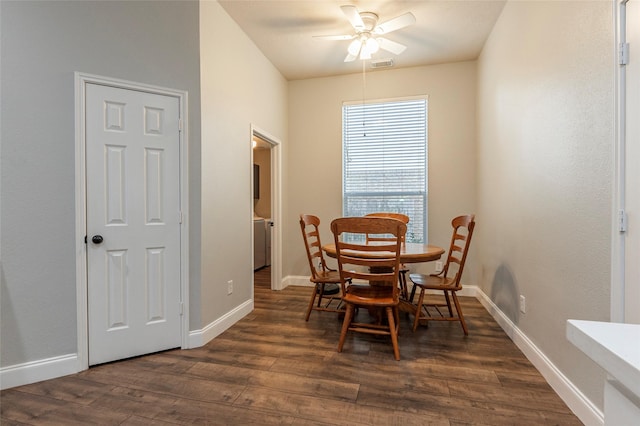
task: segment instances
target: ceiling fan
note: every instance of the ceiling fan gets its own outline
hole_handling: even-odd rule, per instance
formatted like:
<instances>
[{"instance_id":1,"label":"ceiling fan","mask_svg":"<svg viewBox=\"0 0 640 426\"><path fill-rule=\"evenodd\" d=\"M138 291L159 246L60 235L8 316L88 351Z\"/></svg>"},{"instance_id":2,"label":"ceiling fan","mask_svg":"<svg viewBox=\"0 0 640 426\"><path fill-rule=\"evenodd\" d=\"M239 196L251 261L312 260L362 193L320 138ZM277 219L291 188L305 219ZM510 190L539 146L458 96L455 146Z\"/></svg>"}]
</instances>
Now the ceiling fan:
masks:
<instances>
[{"instance_id":1,"label":"ceiling fan","mask_svg":"<svg viewBox=\"0 0 640 426\"><path fill-rule=\"evenodd\" d=\"M353 61L359 57L362 60L371 59L371 55L381 49L397 55L401 54L406 48L406 46L388 39L382 36L394 31L404 28L416 22L415 16L409 12L398 16L382 23L378 24L378 15L372 12L359 12L355 6L351 5L342 5L341 9L355 30L355 34L339 35L315 36L315 37L328 40L352 40L348 48L348 53L343 62L349 62Z\"/></svg>"}]
</instances>

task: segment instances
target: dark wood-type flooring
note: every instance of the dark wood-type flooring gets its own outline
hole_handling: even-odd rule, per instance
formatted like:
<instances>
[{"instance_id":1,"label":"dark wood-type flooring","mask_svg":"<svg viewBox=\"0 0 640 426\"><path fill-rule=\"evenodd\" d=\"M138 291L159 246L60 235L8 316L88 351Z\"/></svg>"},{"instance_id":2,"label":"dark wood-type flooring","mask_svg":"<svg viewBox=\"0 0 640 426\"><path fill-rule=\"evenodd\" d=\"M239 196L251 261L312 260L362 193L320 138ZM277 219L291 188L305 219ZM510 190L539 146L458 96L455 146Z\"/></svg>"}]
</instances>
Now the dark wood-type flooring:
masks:
<instances>
[{"instance_id":1,"label":"dark wood-type flooring","mask_svg":"<svg viewBox=\"0 0 640 426\"><path fill-rule=\"evenodd\" d=\"M171 424L224 425L510 425L580 425L578 420L479 303L474 298L461 298L471 334L465 338L459 323L433 322L412 333L410 318L401 313L400 360L395 362L389 338L350 333L343 353L336 352L341 323L336 314L313 312L308 323L303 319L311 287L291 287L275 293L269 289L269 268L256 272L255 310L204 347L190 350L173 350L98 366L77 374L3 391L0 395L2 425L167 425Z\"/></svg>"}]
</instances>

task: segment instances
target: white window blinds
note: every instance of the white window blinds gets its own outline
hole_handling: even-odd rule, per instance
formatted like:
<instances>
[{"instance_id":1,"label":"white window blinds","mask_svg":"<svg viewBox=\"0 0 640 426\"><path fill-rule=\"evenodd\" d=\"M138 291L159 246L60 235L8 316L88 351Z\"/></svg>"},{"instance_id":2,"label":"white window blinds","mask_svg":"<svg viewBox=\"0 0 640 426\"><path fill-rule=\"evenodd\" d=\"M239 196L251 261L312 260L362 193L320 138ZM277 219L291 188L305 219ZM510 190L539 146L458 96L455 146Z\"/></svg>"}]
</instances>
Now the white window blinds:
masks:
<instances>
[{"instance_id":1,"label":"white window blinds","mask_svg":"<svg viewBox=\"0 0 640 426\"><path fill-rule=\"evenodd\" d=\"M397 212L410 216L406 238L408 242L427 243L427 99L415 99L343 105L343 215L348 216L359 216L374 212Z\"/></svg>"}]
</instances>

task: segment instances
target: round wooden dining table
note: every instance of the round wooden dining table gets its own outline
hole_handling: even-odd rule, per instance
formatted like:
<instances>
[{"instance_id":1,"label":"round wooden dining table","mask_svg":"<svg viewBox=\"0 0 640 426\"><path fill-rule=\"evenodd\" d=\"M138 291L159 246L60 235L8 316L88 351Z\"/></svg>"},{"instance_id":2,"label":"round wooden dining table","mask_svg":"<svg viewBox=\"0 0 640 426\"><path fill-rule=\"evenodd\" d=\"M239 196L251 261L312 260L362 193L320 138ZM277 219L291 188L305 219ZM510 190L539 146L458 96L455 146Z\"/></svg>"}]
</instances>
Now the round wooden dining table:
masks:
<instances>
[{"instance_id":1,"label":"round wooden dining table","mask_svg":"<svg viewBox=\"0 0 640 426\"><path fill-rule=\"evenodd\" d=\"M445 249L434 245L415 243L403 243L400 256L400 263L404 264L413 263L418 263L434 261L440 259ZM336 258L337 255L335 243L323 245L322 249L329 257ZM367 256L368 252L357 252L362 253L363 257Z\"/></svg>"}]
</instances>

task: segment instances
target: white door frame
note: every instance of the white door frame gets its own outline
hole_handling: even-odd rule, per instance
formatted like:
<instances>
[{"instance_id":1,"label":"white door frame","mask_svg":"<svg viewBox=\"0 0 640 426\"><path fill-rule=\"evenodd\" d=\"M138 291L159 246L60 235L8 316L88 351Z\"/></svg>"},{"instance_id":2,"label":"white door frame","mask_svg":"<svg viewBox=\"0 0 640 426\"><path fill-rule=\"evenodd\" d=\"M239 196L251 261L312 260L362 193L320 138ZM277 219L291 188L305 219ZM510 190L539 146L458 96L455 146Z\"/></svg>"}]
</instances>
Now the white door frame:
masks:
<instances>
[{"instance_id":1,"label":"white door frame","mask_svg":"<svg viewBox=\"0 0 640 426\"><path fill-rule=\"evenodd\" d=\"M280 140L252 124L249 139L249 147L251 154L251 158L250 165L253 164L253 137L256 136L268 142L271 146L270 152L271 170L271 218L273 222L271 244L271 290L282 290L282 213L281 190L281 144ZM251 209L247 223L249 224L253 222L253 188L249 192L251 195ZM251 241L254 241L253 231L253 227L251 227ZM254 287L252 282L252 301L254 297L253 290ZM254 169L250 166L251 172L252 174ZM253 175L250 180L253 185Z\"/></svg>"},{"instance_id":2,"label":"white door frame","mask_svg":"<svg viewBox=\"0 0 640 426\"><path fill-rule=\"evenodd\" d=\"M187 111L188 99L187 92L140 83L77 72L75 76L75 171L76 273L77 337L77 351L78 371L89 369L88 345L87 260L86 232L87 227L86 218L87 207L86 198L86 148L85 117L86 113L85 92L87 84L96 84L125 89L139 91L178 98L181 118L180 129L180 191L181 225L180 254L181 258L180 267L182 313L181 320L181 348L188 348L189 314L189 299L188 250L189 245L188 220L189 216L188 205L188 115Z\"/></svg>"},{"instance_id":3,"label":"white door frame","mask_svg":"<svg viewBox=\"0 0 640 426\"><path fill-rule=\"evenodd\" d=\"M615 23L615 81L616 85L615 98L615 131L613 207L612 253L611 312L610 321L624 323L640 323L640 270L635 260L640 252L640 232L637 227L640 209L640 186L638 182L639 172L633 167L637 162L640 154L636 145L640 132L638 125L634 120L640 107L640 102L637 93L639 81L637 75L639 49L637 43L639 35L637 20L640 6L637 0L618 0L613 2Z\"/></svg>"}]
</instances>

